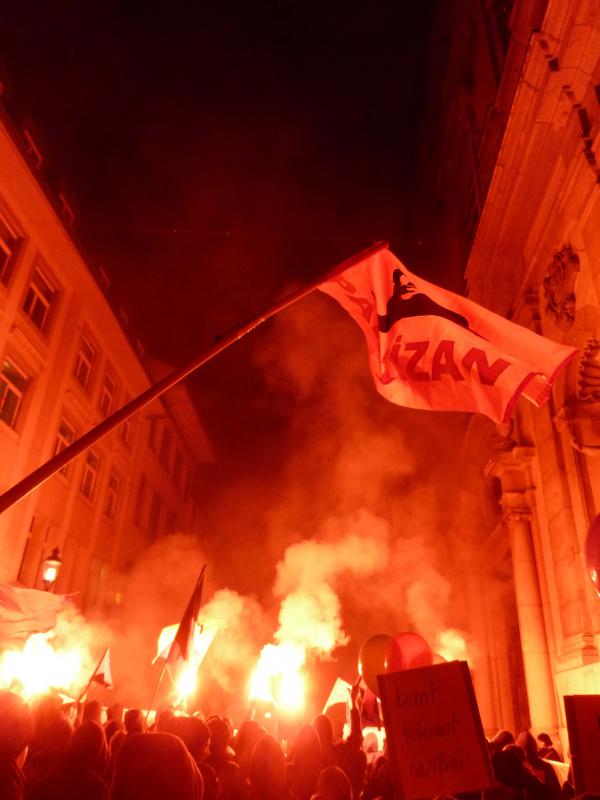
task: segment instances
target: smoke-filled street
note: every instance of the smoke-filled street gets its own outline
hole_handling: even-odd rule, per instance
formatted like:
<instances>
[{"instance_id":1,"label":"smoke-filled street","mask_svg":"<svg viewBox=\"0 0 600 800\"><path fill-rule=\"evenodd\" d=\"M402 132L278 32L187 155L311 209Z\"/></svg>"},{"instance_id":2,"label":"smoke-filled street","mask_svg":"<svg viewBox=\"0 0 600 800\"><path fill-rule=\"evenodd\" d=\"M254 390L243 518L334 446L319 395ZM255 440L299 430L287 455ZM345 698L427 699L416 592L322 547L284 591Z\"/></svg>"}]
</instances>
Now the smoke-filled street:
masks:
<instances>
[{"instance_id":1,"label":"smoke-filled street","mask_svg":"<svg viewBox=\"0 0 600 800\"><path fill-rule=\"evenodd\" d=\"M501 795L504 800L561 800L599 792L597 718L600 713L600 426L600 283L598 130L599 12L580 0L398 4L274 3L162 8L66 2L12 5L0 17L0 800L115 800L139 798L230 800L421 800Z\"/></svg>"}]
</instances>

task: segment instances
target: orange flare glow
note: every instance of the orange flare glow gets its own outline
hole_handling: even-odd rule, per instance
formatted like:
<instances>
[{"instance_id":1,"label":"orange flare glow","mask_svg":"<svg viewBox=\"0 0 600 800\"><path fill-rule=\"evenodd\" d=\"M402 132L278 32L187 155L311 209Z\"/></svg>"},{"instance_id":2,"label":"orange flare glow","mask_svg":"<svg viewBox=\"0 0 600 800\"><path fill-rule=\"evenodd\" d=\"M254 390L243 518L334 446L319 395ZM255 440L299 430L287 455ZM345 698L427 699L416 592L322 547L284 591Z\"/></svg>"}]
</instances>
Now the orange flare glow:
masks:
<instances>
[{"instance_id":1,"label":"orange flare glow","mask_svg":"<svg viewBox=\"0 0 600 800\"><path fill-rule=\"evenodd\" d=\"M30 635L21 650L6 650L0 656L0 686L16 691L26 699L47 692L50 688L59 689L75 694L87 680L85 666L87 653L81 648L76 646L64 647L56 647L54 643L54 631Z\"/></svg>"},{"instance_id":2,"label":"orange flare glow","mask_svg":"<svg viewBox=\"0 0 600 800\"><path fill-rule=\"evenodd\" d=\"M277 645L273 644L266 645L261 652L259 660L250 680L249 701L256 701L273 702L282 710L289 712L296 712L302 710L305 704L305 679L301 672L306 656L304 648L291 642L286 642Z\"/></svg>"},{"instance_id":3,"label":"orange flare glow","mask_svg":"<svg viewBox=\"0 0 600 800\"><path fill-rule=\"evenodd\" d=\"M194 635L189 661L182 664L181 662L169 665L170 675L178 693L174 704L186 706L188 699L196 691L198 679L198 670L219 629L216 624L209 624L202 626L195 624ZM178 630L178 623L163 628L158 636L157 651L153 663L159 658L167 658L171 646Z\"/></svg>"},{"instance_id":4,"label":"orange flare glow","mask_svg":"<svg viewBox=\"0 0 600 800\"><path fill-rule=\"evenodd\" d=\"M469 660L468 655L467 644L464 635L459 631L455 629L448 629L441 632L438 637L438 642L436 651L448 661L459 660Z\"/></svg>"}]
</instances>

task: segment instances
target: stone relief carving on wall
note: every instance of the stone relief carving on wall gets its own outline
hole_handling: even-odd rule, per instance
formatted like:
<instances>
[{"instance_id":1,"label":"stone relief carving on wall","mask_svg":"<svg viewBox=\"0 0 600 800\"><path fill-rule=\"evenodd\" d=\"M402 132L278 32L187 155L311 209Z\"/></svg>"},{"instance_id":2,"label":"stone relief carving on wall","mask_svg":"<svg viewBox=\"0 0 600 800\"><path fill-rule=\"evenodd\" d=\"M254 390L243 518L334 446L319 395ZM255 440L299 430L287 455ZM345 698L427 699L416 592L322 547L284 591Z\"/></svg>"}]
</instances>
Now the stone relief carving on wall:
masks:
<instances>
[{"instance_id":1,"label":"stone relief carving on wall","mask_svg":"<svg viewBox=\"0 0 600 800\"><path fill-rule=\"evenodd\" d=\"M577 392L578 399L585 401L600 401L600 340L595 336L588 339L584 348L579 362Z\"/></svg>"},{"instance_id":2,"label":"stone relief carving on wall","mask_svg":"<svg viewBox=\"0 0 600 800\"><path fill-rule=\"evenodd\" d=\"M566 429L573 447L586 455L600 456L600 337L593 335L588 338L578 354L572 361L568 368L566 402L554 418L560 431Z\"/></svg>"},{"instance_id":3,"label":"stone relief carving on wall","mask_svg":"<svg viewBox=\"0 0 600 800\"><path fill-rule=\"evenodd\" d=\"M546 301L545 313L554 318L555 324L562 330L566 331L572 326L575 320L576 306L575 283L579 269L579 258L570 245L566 245L554 255L552 262L543 281L544 296Z\"/></svg>"}]
</instances>

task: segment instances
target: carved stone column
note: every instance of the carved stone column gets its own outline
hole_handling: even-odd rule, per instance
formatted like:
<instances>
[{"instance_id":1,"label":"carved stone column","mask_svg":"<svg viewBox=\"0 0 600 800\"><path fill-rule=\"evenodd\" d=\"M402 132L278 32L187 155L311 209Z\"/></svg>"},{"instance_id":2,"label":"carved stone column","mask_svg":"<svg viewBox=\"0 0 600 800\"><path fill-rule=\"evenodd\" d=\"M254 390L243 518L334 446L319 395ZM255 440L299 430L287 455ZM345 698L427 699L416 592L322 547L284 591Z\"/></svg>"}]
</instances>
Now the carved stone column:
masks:
<instances>
[{"instance_id":1,"label":"carved stone column","mask_svg":"<svg viewBox=\"0 0 600 800\"><path fill-rule=\"evenodd\" d=\"M514 447L509 451L497 453L487 465L486 472L488 476L495 476L500 480L502 492L500 501L503 511L503 522L511 552L512 574L524 672L531 727L556 733L558 726L558 717L548 636L546 626L550 621L545 618L543 602L545 587L543 574L539 574L532 532L532 509L535 505L535 494L533 474L534 449L527 447Z\"/></svg>"},{"instance_id":2,"label":"carved stone column","mask_svg":"<svg viewBox=\"0 0 600 800\"><path fill-rule=\"evenodd\" d=\"M524 503L525 497L519 493L505 493L502 499L505 525L509 534L513 568L515 593L531 722L532 728L557 733L558 721L554 688L539 584L530 526L531 513Z\"/></svg>"}]
</instances>

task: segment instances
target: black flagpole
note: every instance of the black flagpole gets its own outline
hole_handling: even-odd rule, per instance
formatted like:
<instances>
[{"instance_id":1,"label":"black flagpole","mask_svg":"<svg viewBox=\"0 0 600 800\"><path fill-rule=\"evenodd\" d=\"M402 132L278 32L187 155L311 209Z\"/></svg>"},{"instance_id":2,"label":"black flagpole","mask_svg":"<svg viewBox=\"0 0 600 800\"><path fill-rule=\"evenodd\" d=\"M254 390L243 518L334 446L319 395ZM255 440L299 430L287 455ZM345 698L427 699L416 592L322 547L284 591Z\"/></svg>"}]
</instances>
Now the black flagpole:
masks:
<instances>
[{"instance_id":1,"label":"black flagpole","mask_svg":"<svg viewBox=\"0 0 600 800\"><path fill-rule=\"evenodd\" d=\"M0 496L0 513L4 512L47 480L71 461L121 424L139 410L181 382L200 367L267 320L309 294L325 282L359 262L368 258L388 246L388 242L378 242L337 265L323 275L276 302L265 311L221 337L215 345L187 365L175 370L140 394L16 484Z\"/></svg>"}]
</instances>

